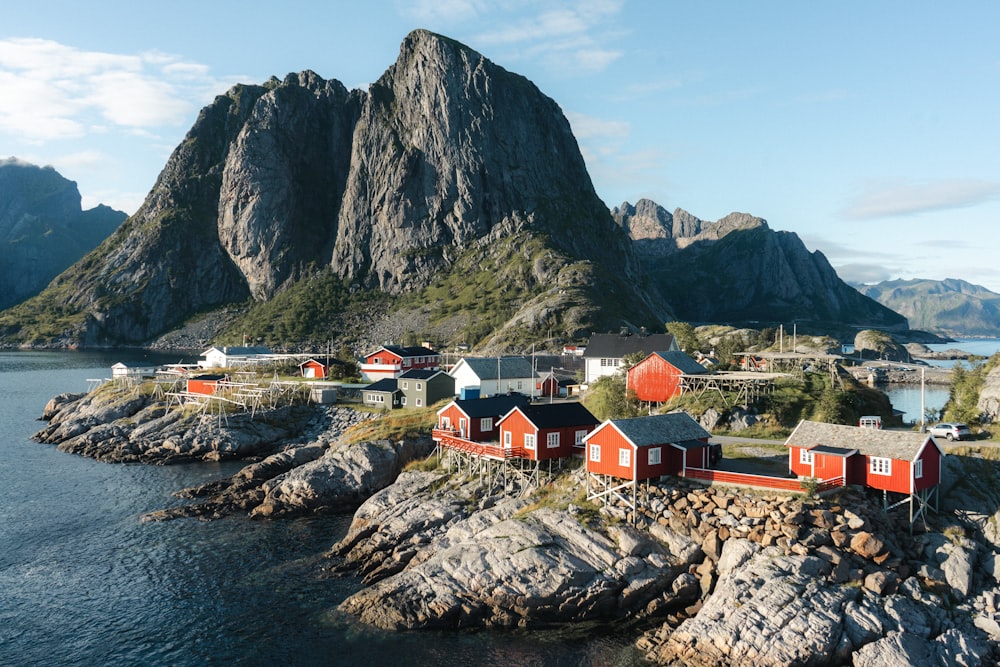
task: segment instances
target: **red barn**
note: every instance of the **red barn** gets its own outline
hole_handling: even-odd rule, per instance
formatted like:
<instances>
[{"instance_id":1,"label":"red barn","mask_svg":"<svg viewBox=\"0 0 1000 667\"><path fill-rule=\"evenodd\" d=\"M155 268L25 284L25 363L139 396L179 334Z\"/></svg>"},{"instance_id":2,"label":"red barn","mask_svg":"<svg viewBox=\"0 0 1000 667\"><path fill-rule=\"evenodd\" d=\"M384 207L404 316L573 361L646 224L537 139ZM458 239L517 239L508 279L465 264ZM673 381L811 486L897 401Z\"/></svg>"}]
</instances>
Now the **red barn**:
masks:
<instances>
[{"instance_id":1,"label":"red barn","mask_svg":"<svg viewBox=\"0 0 1000 667\"><path fill-rule=\"evenodd\" d=\"M498 425L501 418L516 407L529 405L530 401L525 395L501 395L487 398L454 400L438 411L438 428L444 430L455 430L459 437L475 442L490 442L499 440L499 432Z\"/></svg>"},{"instance_id":2,"label":"red barn","mask_svg":"<svg viewBox=\"0 0 1000 667\"><path fill-rule=\"evenodd\" d=\"M516 407L501 418L499 422L500 439L505 449L521 449L523 458L536 461L562 458L572 456L576 447L583 448L584 438L601 422L580 403L563 403L531 404Z\"/></svg>"},{"instance_id":3,"label":"red barn","mask_svg":"<svg viewBox=\"0 0 1000 667\"><path fill-rule=\"evenodd\" d=\"M214 394L219 383L228 380L228 376L219 374L202 374L197 376L192 377L187 380L187 392L192 393L208 395Z\"/></svg>"},{"instance_id":4,"label":"red barn","mask_svg":"<svg viewBox=\"0 0 1000 667\"><path fill-rule=\"evenodd\" d=\"M585 438L587 471L592 474L609 476L635 482L680 473L687 467L709 467L709 433L686 412L605 421Z\"/></svg>"},{"instance_id":5,"label":"red barn","mask_svg":"<svg viewBox=\"0 0 1000 667\"><path fill-rule=\"evenodd\" d=\"M785 443L789 450L789 468L792 473L804 477L815 477L821 480L843 477L843 484L859 485L889 493L905 494L911 505L911 522L929 502L941 481L944 452L934 439L927 434L909 431L897 431L801 421ZM914 500L920 506L917 514L912 513Z\"/></svg>"},{"instance_id":6,"label":"red barn","mask_svg":"<svg viewBox=\"0 0 1000 667\"><path fill-rule=\"evenodd\" d=\"M397 378L404 372L417 369L436 370L440 369L441 356L436 352L424 346L410 347L387 345L367 354L361 368L362 377L367 381L372 382L388 378Z\"/></svg>"},{"instance_id":7,"label":"red barn","mask_svg":"<svg viewBox=\"0 0 1000 667\"><path fill-rule=\"evenodd\" d=\"M317 378L322 379L327 377L329 369L328 366L314 359L309 359L299 365L301 376L305 378Z\"/></svg>"},{"instance_id":8,"label":"red barn","mask_svg":"<svg viewBox=\"0 0 1000 667\"><path fill-rule=\"evenodd\" d=\"M703 375L708 373L705 367L683 352L677 351L654 352L627 370L626 385L627 391L633 392L638 400L656 403L663 403L681 394L681 375Z\"/></svg>"}]
</instances>

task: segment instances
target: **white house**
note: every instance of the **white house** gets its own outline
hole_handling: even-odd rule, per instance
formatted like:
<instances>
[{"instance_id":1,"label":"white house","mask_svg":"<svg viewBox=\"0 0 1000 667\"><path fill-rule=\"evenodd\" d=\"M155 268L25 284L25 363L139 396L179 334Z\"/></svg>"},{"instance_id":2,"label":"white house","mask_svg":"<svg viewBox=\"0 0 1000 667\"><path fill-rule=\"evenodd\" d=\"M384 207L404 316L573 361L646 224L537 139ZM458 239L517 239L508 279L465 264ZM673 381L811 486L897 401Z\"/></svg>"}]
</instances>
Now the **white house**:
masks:
<instances>
[{"instance_id":1,"label":"white house","mask_svg":"<svg viewBox=\"0 0 1000 667\"><path fill-rule=\"evenodd\" d=\"M212 347L200 354L204 359L198 362L201 368L226 368L251 363L264 357L272 357L272 351L268 347L258 346L254 347Z\"/></svg>"},{"instance_id":2,"label":"white house","mask_svg":"<svg viewBox=\"0 0 1000 667\"><path fill-rule=\"evenodd\" d=\"M640 352L644 358L655 352L680 351L673 334L633 334L627 331L617 334L593 334L583 354L585 362L585 383L589 384L602 376L613 375L621 369L623 357Z\"/></svg>"},{"instance_id":3,"label":"white house","mask_svg":"<svg viewBox=\"0 0 1000 667\"><path fill-rule=\"evenodd\" d=\"M478 389L481 398L510 393L518 393L530 396L537 396L537 376L529 359L524 357L463 357L453 367L449 373L455 380L455 390L460 396L466 388Z\"/></svg>"}]
</instances>

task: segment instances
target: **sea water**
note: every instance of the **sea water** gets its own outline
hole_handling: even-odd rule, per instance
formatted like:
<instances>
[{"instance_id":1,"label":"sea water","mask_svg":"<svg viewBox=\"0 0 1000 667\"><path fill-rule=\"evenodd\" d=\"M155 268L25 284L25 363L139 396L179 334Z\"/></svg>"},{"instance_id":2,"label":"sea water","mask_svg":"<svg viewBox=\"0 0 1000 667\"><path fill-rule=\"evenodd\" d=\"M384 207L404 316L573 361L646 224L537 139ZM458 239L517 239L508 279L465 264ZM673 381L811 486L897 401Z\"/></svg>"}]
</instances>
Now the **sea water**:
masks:
<instances>
[{"instance_id":1,"label":"sea water","mask_svg":"<svg viewBox=\"0 0 1000 667\"><path fill-rule=\"evenodd\" d=\"M351 517L347 515L256 522L237 516L211 521L184 519L165 522L142 522L143 513L180 504L173 492L235 473L239 463L197 463L169 466L107 464L69 454L31 440L46 402L58 393L87 390L89 380L107 377L116 360L140 366L181 361L176 355L152 355L140 352L0 352L0 665L443 665L547 665L638 664L631 638L604 632L567 636L567 632L382 632L335 611L339 602L361 587L356 578L323 576L323 553L346 533Z\"/></svg>"}]
</instances>

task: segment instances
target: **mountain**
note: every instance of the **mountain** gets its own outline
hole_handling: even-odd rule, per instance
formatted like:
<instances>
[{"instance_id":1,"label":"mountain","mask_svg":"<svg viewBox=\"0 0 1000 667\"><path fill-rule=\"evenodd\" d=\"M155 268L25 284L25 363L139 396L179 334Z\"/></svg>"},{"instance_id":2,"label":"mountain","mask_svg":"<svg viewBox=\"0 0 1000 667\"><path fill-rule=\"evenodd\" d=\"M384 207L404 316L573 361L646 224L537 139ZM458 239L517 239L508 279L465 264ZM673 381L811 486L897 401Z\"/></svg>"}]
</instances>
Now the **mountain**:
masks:
<instances>
[{"instance_id":1,"label":"mountain","mask_svg":"<svg viewBox=\"0 0 1000 667\"><path fill-rule=\"evenodd\" d=\"M765 220L743 213L733 213L716 222L705 222L679 208L672 214L651 200L641 200L634 205L626 202L612 210L612 216L633 240L650 284L666 294L678 319L695 322L775 324L797 322L800 330L827 333L861 327L901 331L907 329L906 318L860 293L841 280L821 252L809 252L795 233L771 230Z\"/></svg>"},{"instance_id":2,"label":"mountain","mask_svg":"<svg viewBox=\"0 0 1000 667\"><path fill-rule=\"evenodd\" d=\"M1000 295L980 286L956 279L939 281L922 279L886 281L872 285L855 285L859 292L906 316L914 328L952 336L980 336L995 337L1000 335Z\"/></svg>"},{"instance_id":3,"label":"mountain","mask_svg":"<svg viewBox=\"0 0 1000 667\"><path fill-rule=\"evenodd\" d=\"M102 205L82 211L81 197L76 183L63 177L51 167L41 167L11 158L0 161L0 241L4 249L0 256L0 309L11 306L39 293L53 278L93 249L113 232L127 218L126 214Z\"/></svg>"},{"instance_id":4,"label":"mountain","mask_svg":"<svg viewBox=\"0 0 1000 667\"><path fill-rule=\"evenodd\" d=\"M258 305L287 301L309 318L341 308L369 309L368 319L396 310L420 314L419 333L446 319L465 323L449 333L455 340L504 348L546 331L553 336L577 337L593 329L617 328L623 321L660 328L672 312L657 290L640 286L640 266L629 239L597 196L568 123L557 104L525 78L509 72L453 40L418 29L404 39L397 61L366 91L348 91L342 84L307 71L257 85L237 85L206 107L168 161L142 207L93 253L62 274L38 297L0 315L0 334L6 342L91 345L143 343L199 313L237 305L259 314ZM324 342L339 328L328 318L316 329ZM490 331L481 326L486 311L493 318Z\"/></svg>"}]
</instances>

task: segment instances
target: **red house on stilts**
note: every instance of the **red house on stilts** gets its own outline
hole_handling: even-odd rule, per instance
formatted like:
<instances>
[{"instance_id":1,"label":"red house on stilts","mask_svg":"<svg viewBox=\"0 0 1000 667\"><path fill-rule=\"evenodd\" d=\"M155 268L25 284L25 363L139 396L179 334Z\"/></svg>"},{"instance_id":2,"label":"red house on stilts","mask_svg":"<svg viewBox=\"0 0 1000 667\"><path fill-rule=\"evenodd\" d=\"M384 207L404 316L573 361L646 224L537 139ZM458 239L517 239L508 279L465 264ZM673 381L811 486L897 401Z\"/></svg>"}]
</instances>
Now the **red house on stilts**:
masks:
<instances>
[{"instance_id":1,"label":"red house on stilts","mask_svg":"<svg viewBox=\"0 0 1000 667\"><path fill-rule=\"evenodd\" d=\"M667 475L682 475L687 467L708 468L710 461L710 434L686 412L605 421L585 438L588 499L606 498L612 494L635 511L637 483ZM631 500L622 492L631 490Z\"/></svg>"},{"instance_id":2,"label":"red house on stilts","mask_svg":"<svg viewBox=\"0 0 1000 667\"><path fill-rule=\"evenodd\" d=\"M865 428L808 421L802 421L787 439L790 472L801 477L811 477L825 481L842 478L843 485L857 485L882 491L885 509L891 509L903 504L910 504L910 525L928 508L937 509L939 485L941 481L944 452L931 435L915 432ZM890 493L905 497L890 505Z\"/></svg>"}]
</instances>

